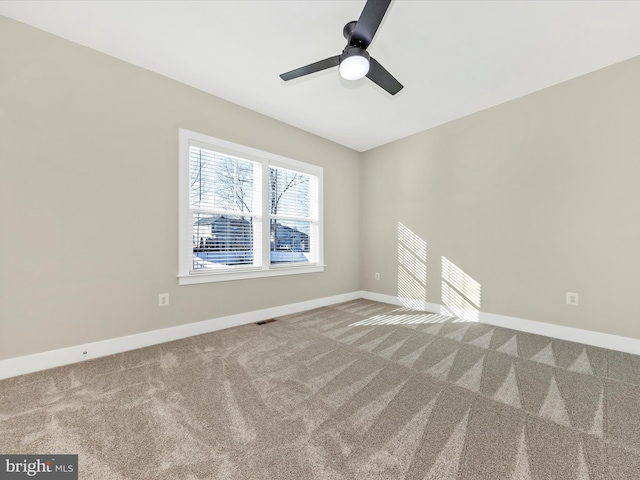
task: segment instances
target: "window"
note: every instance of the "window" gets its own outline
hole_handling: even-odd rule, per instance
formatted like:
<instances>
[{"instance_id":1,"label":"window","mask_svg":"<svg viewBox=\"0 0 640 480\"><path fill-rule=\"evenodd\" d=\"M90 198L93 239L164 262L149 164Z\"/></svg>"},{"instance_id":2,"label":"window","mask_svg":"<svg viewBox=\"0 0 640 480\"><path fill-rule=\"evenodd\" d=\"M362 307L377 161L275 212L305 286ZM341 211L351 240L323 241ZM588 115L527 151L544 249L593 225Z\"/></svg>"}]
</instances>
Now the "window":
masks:
<instances>
[{"instance_id":1,"label":"window","mask_svg":"<svg viewBox=\"0 0 640 480\"><path fill-rule=\"evenodd\" d=\"M322 168L186 130L180 129L179 136L180 160L179 191L179 279L181 285L187 284L322 271Z\"/></svg>"}]
</instances>

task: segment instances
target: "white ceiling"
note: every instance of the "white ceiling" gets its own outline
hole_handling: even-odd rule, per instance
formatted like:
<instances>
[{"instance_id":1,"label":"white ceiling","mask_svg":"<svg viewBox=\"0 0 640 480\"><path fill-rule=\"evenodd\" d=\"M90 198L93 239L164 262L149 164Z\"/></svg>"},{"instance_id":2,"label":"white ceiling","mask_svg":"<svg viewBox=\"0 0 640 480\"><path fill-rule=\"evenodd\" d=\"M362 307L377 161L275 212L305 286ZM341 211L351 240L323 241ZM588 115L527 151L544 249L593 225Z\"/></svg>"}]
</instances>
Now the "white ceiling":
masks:
<instances>
[{"instance_id":1,"label":"white ceiling","mask_svg":"<svg viewBox=\"0 0 640 480\"><path fill-rule=\"evenodd\" d=\"M366 0L112 1L0 1L0 13L179 81L361 152L640 54L640 1L438 1L394 0L368 51L406 87L393 97L366 79L351 82L341 79L336 68L284 83L278 74L340 53L346 43L341 30L348 21L357 20Z\"/></svg>"}]
</instances>

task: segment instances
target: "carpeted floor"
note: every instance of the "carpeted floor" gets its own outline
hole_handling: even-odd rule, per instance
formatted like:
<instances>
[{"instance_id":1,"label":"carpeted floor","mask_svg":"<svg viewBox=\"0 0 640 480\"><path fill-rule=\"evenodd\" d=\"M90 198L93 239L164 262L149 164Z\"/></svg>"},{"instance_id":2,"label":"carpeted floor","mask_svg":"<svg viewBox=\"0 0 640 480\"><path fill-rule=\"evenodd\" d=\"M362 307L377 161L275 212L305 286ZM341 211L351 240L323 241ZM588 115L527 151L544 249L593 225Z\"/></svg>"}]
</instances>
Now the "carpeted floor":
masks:
<instances>
[{"instance_id":1,"label":"carpeted floor","mask_svg":"<svg viewBox=\"0 0 640 480\"><path fill-rule=\"evenodd\" d=\"M79 454L80 479L258 479L262 480L349 479L467 479L471 480L534 479L640 479L640 357L485 325L417 312L363 299L285 317L262 326L249 325L38 373L0 381L0 454Z\"/></svg>"}]
</instances>

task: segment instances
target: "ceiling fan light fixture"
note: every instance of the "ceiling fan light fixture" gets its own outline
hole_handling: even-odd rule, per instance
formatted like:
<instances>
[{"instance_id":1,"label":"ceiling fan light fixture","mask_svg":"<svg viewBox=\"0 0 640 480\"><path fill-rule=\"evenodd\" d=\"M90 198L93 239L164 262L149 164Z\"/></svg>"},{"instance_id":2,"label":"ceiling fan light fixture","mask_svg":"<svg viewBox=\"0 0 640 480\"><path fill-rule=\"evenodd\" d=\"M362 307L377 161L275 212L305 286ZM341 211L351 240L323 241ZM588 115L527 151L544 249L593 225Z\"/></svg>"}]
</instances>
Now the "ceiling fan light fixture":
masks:
<instances>
[{"instance_id":1,"label":"ceiling fan light fixture","mask_svg":"<svg viewBox=\"0 0 640 480\"><path fill-rule=\"evenodd\" d=\"M363 49L356 47L349 47L341 54L339 71L342 77L347 80L357 80L364 77L368 72L370 67L369 54Z\"/></svg>"}]
</instances>

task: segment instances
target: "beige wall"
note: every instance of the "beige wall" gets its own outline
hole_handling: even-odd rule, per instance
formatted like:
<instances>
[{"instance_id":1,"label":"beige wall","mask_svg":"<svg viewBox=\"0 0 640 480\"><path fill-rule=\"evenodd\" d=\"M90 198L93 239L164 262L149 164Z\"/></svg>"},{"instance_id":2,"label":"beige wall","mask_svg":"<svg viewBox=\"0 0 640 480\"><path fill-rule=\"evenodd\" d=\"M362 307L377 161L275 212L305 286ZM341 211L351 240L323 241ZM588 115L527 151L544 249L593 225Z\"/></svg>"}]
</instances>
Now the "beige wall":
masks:
<instances>
[{"instance_id":1,"label":"beige wall","mask_svg":"<svg viewBox=\"0 0 640 480\"><path fill-rule=\"evenodd\" d=\"M481 311L636 338L640 338L640 128L640 61L639 57L366 152L364 156L362 184L363 220L362 289L395 296L399 290L411 291L413 298L423 301L442 304L442 259L443 255L481 285ZM426 265L426 283L398 272L398 222L428 246ZM565 305L565 292L578 292L580 304L576 307ZM374 272L381 272L381 281L374 281Z\"/></svg>"},{"instance_id":2,"label":"beige wall","mask_svg":"<svg viewBox=\"0 0 640 480\"><path fill-rule=\"evenodd\" d=\"M0 359L4 359L255 310L350 292L359 290L359 257L344 247L344 237L359 245L359 198L360 154L171 80L0 16L0 141ZM324 273L178 287L177 213L178 131L181 127L325 167L325 260L327 267ZM171 306L158 308L158 293L170 292ZM140 246L140 232L154 240Z\"/></svg>"},{"instance_id":3,"label":"beige wall","mask_svg":"<svg viewBox=\"0 0 640 480\"><path fill-rule=\"evenodd\" d=\"M0 359L9 358L359 290L412 297L422 302L442 303L442 259L443 255L481 285L482 311L636 338L640 338L640 254L640 133L640 58L634 59L361 154L176 82L0 16L0 44L12 47L0 50ZM325 273L179 287L177 281L177 138L181 127L322 166L325 173ZM565 306L565 291L580 293L579 307ZM167 292L172 296L170 307L157 308L157 294ZM416 246L426 242L426 262L414 257ZM156 239L143 248L139 245L140 230ZM398 255L398 224L405 254L400 262ZM345 238L362 253L361 259L345 246Z\"/></svg>"}]
</instances>

